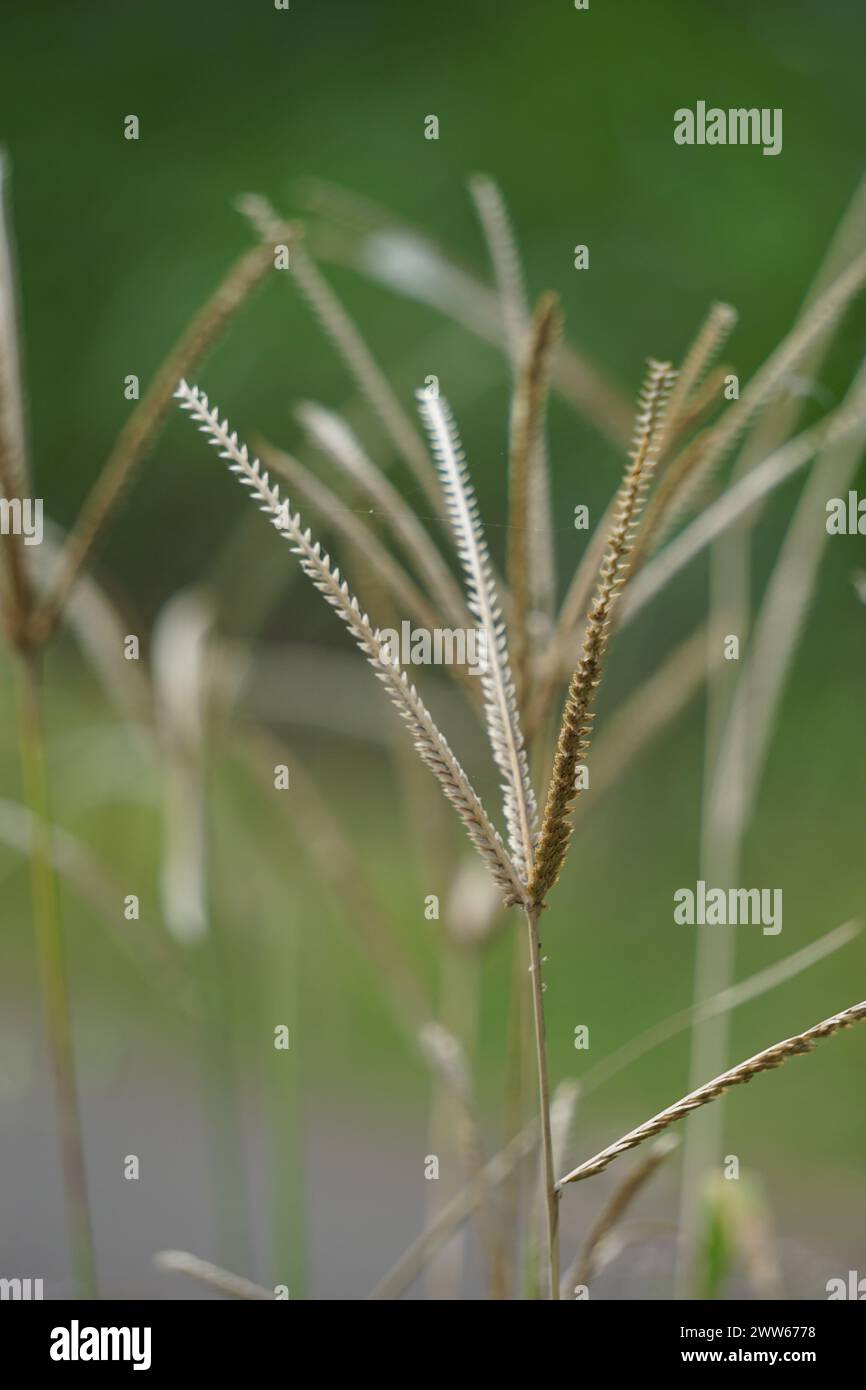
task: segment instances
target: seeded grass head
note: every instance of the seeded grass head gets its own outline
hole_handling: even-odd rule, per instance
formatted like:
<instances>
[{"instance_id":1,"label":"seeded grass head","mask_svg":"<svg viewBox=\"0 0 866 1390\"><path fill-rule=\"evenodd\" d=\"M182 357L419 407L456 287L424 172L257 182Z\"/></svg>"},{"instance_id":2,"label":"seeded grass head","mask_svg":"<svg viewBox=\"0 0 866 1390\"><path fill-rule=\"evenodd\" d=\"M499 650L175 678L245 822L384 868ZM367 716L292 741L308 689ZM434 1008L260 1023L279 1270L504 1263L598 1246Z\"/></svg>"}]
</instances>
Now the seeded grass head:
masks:
<instances>
[{"instance_id":1,"label":"seeded grass head","mask_svg":"<svg viewBox=\"0 0 866 1390\"><path fill-rule=\"evenodd\" d=\"M495 295L435 246L384 214L319 188L316 196L346 221L336 241L355 268L440 308L505 351L513 383L508 475L509 513L507 584L495 573L455 419L439 392L419 392L419 408L430 451L316 262L313 240L295 223L290 230L293 282L334 344L352 380L452 536L463 593L439 544L340 416L317 405L302 405L298 415L314 447L328 458L351 490L377 511L405 558L405 569L349 511L337 521L338 496L301 462L262 443L263 468L200 390L182 380L175 394L296 554L302 569L344 623L409 729L415 748L455 807L504 904L521 906L527 922L537 1070L549 1297L559 1298L556 1154L545 1037L538 918L564 867L593 726L593 708L613 627L620 627L688 562L841 431L856 432L865 418L859 397L793 441L781 440L705 513L696 506L701 482L719 466L782 388L791 370L824 342L866 279L866 260L854 253L730 407L723 407L718 356L736 322L736 312L724 303L712 306L677 374L669 363L651 362L641 394L626 473L556 610L545 416L550 392L581 406L598 431L625 451L622 398L563 337L556 298L545 295L531 315L504 200L490 180L478 177L471 186L495 267ZM502 788L501 832L384 635L361 607L352 588L272 479L277 474L328 515L343 538L366 553L388 601L418 617L473 621L484 635L488 664L474 690ZM602 764L618 773L700 687L707 671L701 627L646 682L652 708L637 691L638 720L624 707L610 731L627 729L627 749ZM678 1118L825 1035L821 1025L710 1083L560 1181L576 1182ZM540 828L529 760L539 761L553 699L565 681L568 686ZM250 195L243 206L267 246L282 224L263 199ZM638 577L643 559L689 509L700 514ZM439 1023L423 1032L425 1056L446 1057ZM829 1031L862 1017L860 1005ZM525 1153L524 1137L514 1134L514 1152ZM463 1079L452 1090L468 1098Z\"/></svg>"},{"instance_id":2,"label":"seeded grass head","mask_svg":"<svg viewBox=\"0 0 866 1390\"><path fill-rule=\"evenodd\" d=\"M290 507L257 459L250 459L248 450L199 389L180 382L176 394L185 408L256 501L279 533L288 540L305 573L346 626L407 725L418 753L439 782L446 796L455 807L473 844L483 857L508 903L524 901L526 888L471 783L391 649L380 640L379 631L362 610L344 578L302 523L299 513L292 514Z\"/></svg>"}]
</instances>

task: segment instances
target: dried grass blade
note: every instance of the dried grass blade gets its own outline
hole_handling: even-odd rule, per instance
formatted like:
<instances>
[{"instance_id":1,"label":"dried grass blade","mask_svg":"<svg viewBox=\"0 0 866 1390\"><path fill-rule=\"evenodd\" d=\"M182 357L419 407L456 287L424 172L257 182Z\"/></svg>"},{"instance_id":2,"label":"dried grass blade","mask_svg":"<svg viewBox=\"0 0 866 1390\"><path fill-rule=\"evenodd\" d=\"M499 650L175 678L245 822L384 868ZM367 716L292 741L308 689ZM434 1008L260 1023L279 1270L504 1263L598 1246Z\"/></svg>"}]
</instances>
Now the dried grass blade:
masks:
<instances>
[{"instance_id":1,"label":"dried grass blade","mask_svg":"<svg viewBox=\"0 0 866 1390\"><path fill-rule=\"evenodd\" d=\"M715 771L714 797L729 819L745 828L752 813L786 682L807 615L828 533L825 525L816 524L831 497L846 496L866 446L866 418L861 418L860 427L850 436L822 448L807 479L766 588L758 614L745 662L732 699L725 736L727 746L746 750L735 776L732 766L738 759L720 758ZM863 412L866 407L866 360L840 408Z\"/></svg>"},{"instance_id":2,"label":"dried grass blade","mask_svg":"<svg viewBox=\"0 0 866 1390\"><path fill-rule=\"evenodd\" d=\"M816 276L805 297L799 316L801 322L826 290L860 253L866 241L866 176L860 182L835 232ZM803 396L794 392L783 395L762 415L747 443L742 466L748 468L782 444L793 433L803 407ZM819 335L797 364L798 375L812 381L817 377L830 346L832 333L828 331ZM831 331L835 326L835 321L828 325Z\"/></svg>"},{"instance_id":3,"label":"dried grass blade","mask_svg":"<svg viewBox=\"0 0 866 1390\"><path fill-rule=\"evenodd\" d=\"M605 720L604 730L593 747L592 795L590 799L580 799L575 806L576 816L591 805L594 810L600 797L633 768L640 754L656 735L680 715L704 684L708 673L707 632L703 623L666 655L655 670L612 710ZM723 660L720 650L715 660Z\"/></svg>"},{"instance_id":4,"label":"dried grass blade","mask_svg":"<svg viewBox=\"0 0 866 1390\"><path fill-rule=\"evenodd\" d=\"M290 766L293 786L300 796L278 799L279 805L323 881L331 883L357 936L375 969L378 985L397 1025L414 1047L423 1024L433 1017L433 1007L425 979L403 947L388 903L382 898L362 855L358 853L326 796L293 750L291 758L286 747L277 739L257 729L247 731L242 749L244 763L261 787L273 793L272 768L280 763Z\"/></svg>"},{"instance_id":5,"label":"dried grass blade","mask_svg":"<svg viewBox=\"0 0 866 1390\"><path fill-rule=\"evenodd\" d=\"M773 490L806 465L818 450L840 444L858 432L866 421L866 398L861 392L857 398L846 402L816 425L805 431L771 454L735 483L662 549L630 583L619 614L619 626L624 627L694 558L714 540L759 503Z\"/></svg>"},{"instance_id":6,"label":"dried grass blade","mask_svg":"<svg viewBox=\"0 0 866 1390\"><path fill-rule=\"evenodd\" d=\"M516 377L520 371L524 355L529 314L520 258L511 222L502 192L494 180L487 175L478 173L469 179L468 184L486 240L498 290L506 341L513 372Z\"/></svg>"},{"instance_id":7,"label":"dried grass blade","mask_svg":"<svg viewBox=\"0 0 866 1390\"><path fill-rule=\"evenodd\" d=\"M397 293L433 307L501 350L503 343L499 297L467 270L450 259L430 238L403 224L393 213L383 210L377 219L367 218L363 229L346 224L348 247L333 258L350 265ZM631 414L630 407L620 390L573 344L564 342L553 372L553 384L563 398L569 401L601 435L620 448L628 446ZM341 219L340 196L322 198L323 183L318 182L318 208L331 218Z\"/></svg>"},{"instance_id":8,"label":"dried grass blade","mask_svg":"<svg viewBox=\"0 0 866 1390\"><path fill-rule=\"evenodd\" d=\"M412 423L357 327L303 245L303 229L296 225L292 230L290 257L291 274L327 336L334 345L362 395L375 412L397 452L404 460L438 512L441 501L436 479L423 444ZM238 206L266 241L274 241L280 218L262 195L248 194L238 200Z\"/></svg>"},{"instance_id":9,"label":"dried grass blade","mask_svg":"<svg viewBox=\"0 0 866 1390\"><path fill-rule=\"evenodd\" d=\"M361 554L377 575L399 609L412 615L423 627L436 627L437 613L406 571L382 544L375 532L330 489L295 457L263 441L259 441L256 446L269 470L279 475L329 522L338 533Z\"/></svg>"},{"instance_id":10,"label":"dried grass blade","mask_svg":"<svg viewBox=\"0 0 866 1390\"><path fill-rule=\"evenodd\" d=\"M596 1272L598 1255L602 1246L633 1202L658 1169L676 1149L679 1143L678 1136L665 1135L654 1144L648 1154L616 1187L591 1228L572 1265L562 1280L562 1297L566 1298L572 1295L577 1287L588 1287Z\"/></svg>"},{"instance_id":11,"label":"dried grass blade","mask_svg":"<svg viewBox=\"0 0 866 1390\"><path fill-rule=\"evenodd\" d=\"M127 419L79 515L68 540L58 573L48 597L34 616L34 636L43 641L59 617L72 588L97 539L118 504L126 486L168 414L178 379L195 369L246 300L273 267L273 249L259 245L243 255L231 268L222 282L195 317L159 369L151 385Z\"/></svg>"},{"instance_id":12,"label":"dried grass blade","mask_svg":"<svg viewBox=\"0 0 866 1390\"><path fill-rule=\"evenodd\" d=\"M15 286L15 274L11 222L8 206L8 165L5 153L0 149L0 494L10 502L25 497L29 484L29 474L20 353L20 338ZM19 646L26 642L26 634L32 599L23 534L13 528L0 542L4 571L2 617L10 641Z\"/></svg>"},{"instance_id":13,"label":"dried grass blade","mask_svg":"<svg viewBox=\"0 0 866 1390\"><path fill-rule=\"evenodd\" d=\"M360 489L363 495L377 508L407 555L412 557L428 583L430 590L452 622L459 626L465 624L468 615L461 590L429 535L401 494L369 457L348 425L340 416L314 403L304 402L297 409L296 414L312 440Z\"/></svg>"},{"instance_id":14,"label":"dried grass blade","mask_svg":"<svg viewBox=\"0 0 866 1390\"><path fill-rule=\"evenodd\" d=\"M186 1251L164 1250L154 1255L154 1262L159 1269L168 1273L179 1273L231 1298L246 1301L275 1301L275 1292Z\"/></svg>"},{"instance_id":15,"label":"dried grass blade","mask_svg":"<svg viewBox=\"0 0 866 1390\"><path fill-rule=\"evenodd\" d=\"M530 622L533 610L550 613L553 604L554 570L549 481L544 435L544 419L549 389L552 358L560 335L561 319L556 295L543 295L536 309L516 382L512 410L509 467L508 579L512 597L511 620L514 666L519 704L527 683L531 643Z\"/></svg>"},{"instance_id":16,"label":"dried grass blade","mask_svg":"<svg viewBox=\"0 0 866 1390\"><path fill-rule=\"evenodd\" d=\"M482 1172L451 1198L430 1224L412 1243L368 1296L373 1301L397 1299L456 1231L477 1209L486 1192L500 1185L536 1148L538 1140L538 1123L534 1121L522 1130L506 1147L487 1162Z\"/></svg>"},{"instance_id":17,"label":"dried grass blade","mask_svg":"<svg viewBox=\"0 0 866 1390\"><path fill-rule=\"evenodd\" d=\"M687 447L689 467L682 470L679 486L665 513L665 527L668 531L689 507L707 479L734 447L744 432L807 355L830 333L866 282L866 252L862 252L818 297L796 322L790 331L750 381L742 395L720 419Z\"/></svg>"}]
</instances>

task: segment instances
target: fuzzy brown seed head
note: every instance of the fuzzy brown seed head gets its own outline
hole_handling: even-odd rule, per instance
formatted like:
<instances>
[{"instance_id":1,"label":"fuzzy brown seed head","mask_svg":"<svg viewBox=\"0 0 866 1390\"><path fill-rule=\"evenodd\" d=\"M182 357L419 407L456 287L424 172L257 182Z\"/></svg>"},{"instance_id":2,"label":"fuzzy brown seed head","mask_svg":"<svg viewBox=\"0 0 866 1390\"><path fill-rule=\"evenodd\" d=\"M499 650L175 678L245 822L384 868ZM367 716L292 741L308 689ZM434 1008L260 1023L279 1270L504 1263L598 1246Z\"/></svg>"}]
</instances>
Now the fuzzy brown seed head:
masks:
<instances>
[{"instance_id":1,"label":"fuzzy brown seed head","mask_svg":"<svg viewBox=\"0 0 866 1390\"><path fill-rule=\"evenodd\" d=\"M589 748L592 721L591 706L602 675L602 663L609 636L612 609L625 578L635 527L641 513L645 492L658 456L658 446L666 402L674 376L670 364L651 362L639 402L631 463L623 481L614 518L587 621L581 657L572 676L562 720L541 831L538 840L529 887L533 904L540 907L559 876L572 833L570 810L577 794L576 771Z\"/></svg>"}]
</instances>

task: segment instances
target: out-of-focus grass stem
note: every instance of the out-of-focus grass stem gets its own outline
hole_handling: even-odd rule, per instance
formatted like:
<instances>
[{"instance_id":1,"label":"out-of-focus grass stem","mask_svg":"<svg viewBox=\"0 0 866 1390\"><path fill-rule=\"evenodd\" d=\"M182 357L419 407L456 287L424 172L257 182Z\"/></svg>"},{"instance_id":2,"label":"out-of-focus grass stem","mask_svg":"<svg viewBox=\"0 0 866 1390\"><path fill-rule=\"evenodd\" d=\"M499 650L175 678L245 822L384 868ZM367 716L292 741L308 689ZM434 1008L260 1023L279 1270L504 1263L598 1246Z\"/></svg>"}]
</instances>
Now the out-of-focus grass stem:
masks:
<instances>
[{"instance_id":1,"label":"out-of-focus grass stem","mask_svg":"<svg viewBox=\"0 0 866 1390\"><path fill-rule=\"evenodd\" d=\"M40 991L55 1094L68 1229L76 1286L80 1298L97 1297L96 1268L89 1206L69 996L60 923L58 890L53 862L41 697L39 656L34 653L20 653L16 659L18 686L18 720L24 796L30 815L31 834L30 863L33 920Z\"/></svg>"}]
</instances>

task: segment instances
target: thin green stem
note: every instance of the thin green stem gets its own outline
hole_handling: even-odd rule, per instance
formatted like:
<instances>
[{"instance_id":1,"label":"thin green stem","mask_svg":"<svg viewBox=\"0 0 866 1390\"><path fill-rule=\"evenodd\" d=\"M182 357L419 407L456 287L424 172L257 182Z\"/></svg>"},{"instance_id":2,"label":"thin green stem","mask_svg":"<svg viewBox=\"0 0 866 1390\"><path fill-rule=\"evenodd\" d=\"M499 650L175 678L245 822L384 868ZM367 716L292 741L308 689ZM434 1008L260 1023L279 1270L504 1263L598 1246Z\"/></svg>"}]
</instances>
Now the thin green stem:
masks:
<instances>
[{"instance_id":1,"label":"thin green stem","mask_svg":"<svg viewBox=\"0 0 866 1390\"><path fill-rule=\"evenodd\" d=\"M550 1094L544 1017L540 943L538 930L539 908L526 908L526 918L528 931L538 1085L545 1213L546 1217L546 1248L550 1299L558 1302L560 1295L559 1279L558 1190L555 1175L550 1119Z\"/></svg>"},{"instance_id":2,"label":"thin green stem","mask_svg":"<svg viewBox=\"0 0 866 1390\"><path fill-rule=\"evenodd\" d=\"M97 1298L96 1271L89 1207L69 1001L60 924L57 886L53 866L50 817L41 708L39 663L36 654L22 654L17 658L19 733L25 801L30 814L31 832L30 858L33 917L39 981L54 1088L69 1235L76 1284L81 1298Z\"/></svg>"},{"instance_id":3,"label":"thin green stem","mask_svg":"<svg viewBox=\"0 0 866 1390\"><path fill-rule=\"evenodd\" d=\"M528 951L526 942L520 933L515 933L512 942L512 959L507 1031L504 1101L504 1145L508 1145L523 1128L527 1122L526 1106L530 1092L528 1083L530 1047L529 1002L526 991L526 978L528 966ZM519 1253L519 1216L524 1172L516 1166L504 1183L500 1211L508 1281L512 1278L515 1258ZM506 1288L505 1298L510 1297Z\"/></svg>"}]
</instances>

